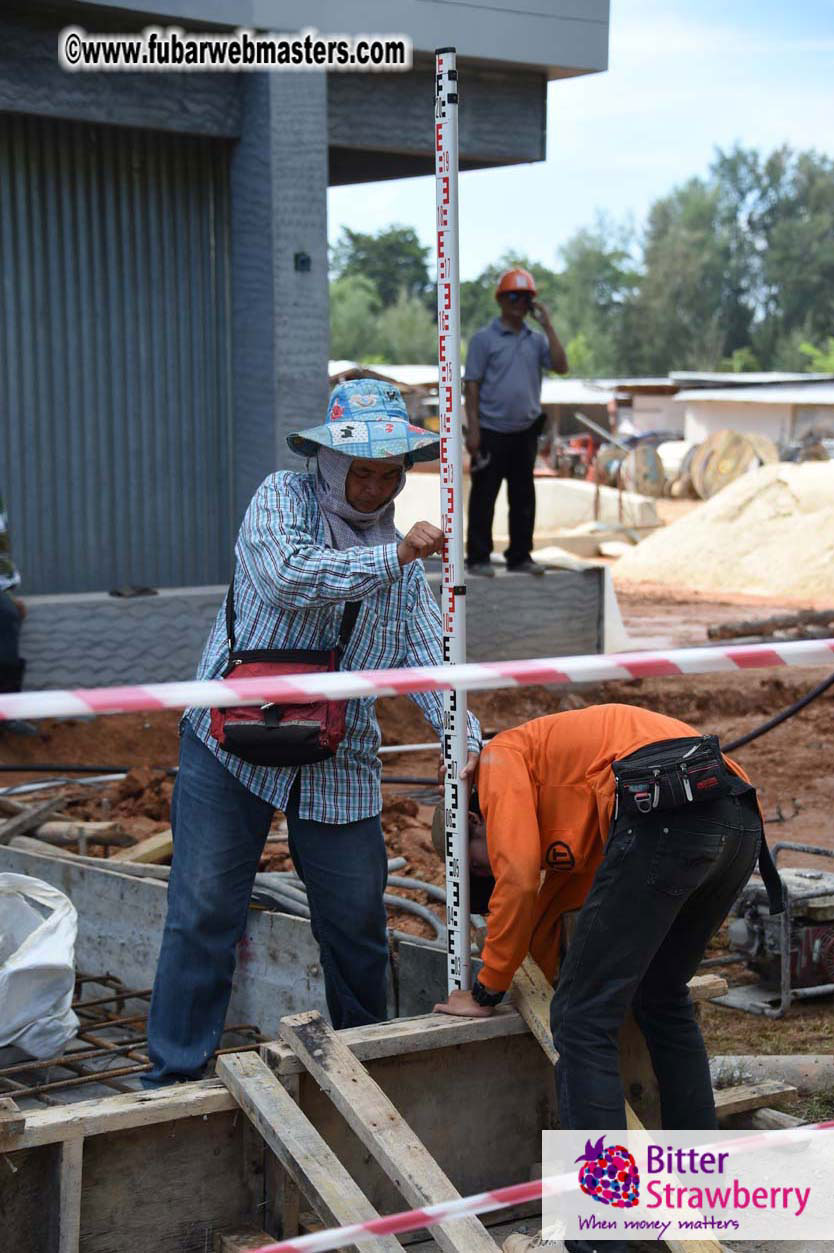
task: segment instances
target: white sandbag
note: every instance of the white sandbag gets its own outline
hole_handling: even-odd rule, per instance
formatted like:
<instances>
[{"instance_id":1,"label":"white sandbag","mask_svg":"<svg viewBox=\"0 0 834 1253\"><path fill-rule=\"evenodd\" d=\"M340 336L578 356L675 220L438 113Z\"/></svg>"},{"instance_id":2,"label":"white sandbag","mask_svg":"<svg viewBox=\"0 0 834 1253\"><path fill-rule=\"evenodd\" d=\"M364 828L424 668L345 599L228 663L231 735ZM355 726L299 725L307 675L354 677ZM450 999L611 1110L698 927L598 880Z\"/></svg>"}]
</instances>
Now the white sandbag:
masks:
<instances>
[{"instance_id":1,"label":"white sandbag","mask_svg":"<svg viewBox=\"0 0 834 1253\"><path fill-rule=\"evenodd\" d=\"M71 1007L75 979L74 950L77 931L77 913L70 900L56 888L34 877L0 872L0 1047L13 1045L36 1059L58 1055L78 1030L78 1020Z\"/></svg>"}]
</instances>

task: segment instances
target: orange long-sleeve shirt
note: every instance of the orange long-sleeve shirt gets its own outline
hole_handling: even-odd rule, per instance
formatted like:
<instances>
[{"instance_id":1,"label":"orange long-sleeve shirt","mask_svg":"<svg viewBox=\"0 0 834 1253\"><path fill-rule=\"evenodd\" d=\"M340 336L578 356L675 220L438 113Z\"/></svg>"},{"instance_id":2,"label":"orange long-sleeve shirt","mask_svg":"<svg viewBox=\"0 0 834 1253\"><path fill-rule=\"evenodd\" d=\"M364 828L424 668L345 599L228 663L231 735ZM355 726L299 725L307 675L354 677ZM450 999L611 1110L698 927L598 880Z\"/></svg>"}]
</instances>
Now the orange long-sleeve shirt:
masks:
<instances>
[{"instance_id":1,"label":"orange long-sleeve shirt","mask_svg":"<svg viewBox=\"0 0 834 1253\"><path fill-rule=\"evenodd\" d=\"M490 902L480 981L491 990L505 990L529 950L550 980L556 974L561 915L582 906L600 862L612 819L615 787L611 763L653 742L701 734L682 721L629 705L607 704L538 718L495 737L481 755L478 779L479 802L486 822L488 851L496 884ZM745 773L729 759L726 763L746 781Z\"/></svg>"}]
</instances>

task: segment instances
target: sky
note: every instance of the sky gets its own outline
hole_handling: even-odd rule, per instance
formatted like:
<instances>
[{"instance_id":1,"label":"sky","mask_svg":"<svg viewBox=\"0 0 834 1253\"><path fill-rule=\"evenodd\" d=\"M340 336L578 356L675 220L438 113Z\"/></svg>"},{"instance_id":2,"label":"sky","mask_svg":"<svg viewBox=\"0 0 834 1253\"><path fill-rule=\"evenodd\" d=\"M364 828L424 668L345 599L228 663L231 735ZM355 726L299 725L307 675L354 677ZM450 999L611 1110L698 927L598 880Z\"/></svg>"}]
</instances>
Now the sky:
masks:
<instances>
[{"instance_id":1,"label":"sky","mask_svg":"<svg viewBox=\"0 0 834 1253\"><path fill-rule=\"evenodd\" d=\"M694 175L705 175L716 148L729 149L736 143L768 152L783 144L834 155L834 0L612 0L608 71L550 83L548 93L546 162L464 173L460 180L460 277L468 280L509 251L559 269L559 249L577 229L593 225L597 212L641 228L652 201ZM329 237L334 243L344 226L371 233L396 223L413 226L424 244L434 247L434 188L431 176L332 189L329 193Z\"/></svg>"}]
</instances>

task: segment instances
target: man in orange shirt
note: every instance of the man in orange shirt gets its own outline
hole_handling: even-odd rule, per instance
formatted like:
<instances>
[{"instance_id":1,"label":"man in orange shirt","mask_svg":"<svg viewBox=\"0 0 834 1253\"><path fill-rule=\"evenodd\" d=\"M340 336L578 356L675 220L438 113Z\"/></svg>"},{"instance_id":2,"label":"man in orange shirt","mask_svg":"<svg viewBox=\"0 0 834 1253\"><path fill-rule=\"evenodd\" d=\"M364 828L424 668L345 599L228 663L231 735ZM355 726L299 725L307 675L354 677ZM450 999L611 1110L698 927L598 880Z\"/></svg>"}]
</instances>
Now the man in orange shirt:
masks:
<instances>
[{"instance_id":1,"label":"man in orange shirt","mask_svg":"<svg viewBox=\"0 0 834 1253\"><path fill-rule=\"evenodd\" d=\"M474 894L491 887L482 969L471 991L455 991L437 1012L484 1017L494 1011L528 950L552 980L558 964L560 921L566 911L581 909L561 970L550 1018L559 1059L556 1076L561 1127L610 1130L626 1128L617 1046L618 1031L630 1006L645 1036L660 1088L663 1124L666 1129L715 1128L716 1122L707 1056L687 988L711 939L760 857L774 912L781 907L779 881L767 853L755 792L741 768L722 756L716 740L675 719L632 706L609 704L543 717L496 736L479 760L478 798L486 829L470 826L470 859Z\"/></svg>"}]
</instances>

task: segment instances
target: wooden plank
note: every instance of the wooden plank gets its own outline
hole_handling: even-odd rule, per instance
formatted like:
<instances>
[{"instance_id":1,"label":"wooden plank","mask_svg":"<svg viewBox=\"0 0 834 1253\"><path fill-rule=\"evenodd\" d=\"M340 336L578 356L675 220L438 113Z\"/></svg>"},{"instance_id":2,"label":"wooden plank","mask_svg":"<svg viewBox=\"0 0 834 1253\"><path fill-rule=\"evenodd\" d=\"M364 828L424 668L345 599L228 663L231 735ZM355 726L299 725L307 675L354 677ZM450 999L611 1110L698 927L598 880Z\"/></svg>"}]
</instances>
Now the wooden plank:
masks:
<instances>
[{"instance_id":1,"label":"wooden plank","mask_svg":"<svg viewBox=\"0 0 834 1253\"><path fill-rule=\"evenodd\" d=\"M275 1243L274 1237L254 1227L244 1227L232 1231L215 1233L214 1248L214 1253L248 1253L269 1244Z\"/></svg>"},{"instance_id":2,"label":"wooden plank","mask_svg":"<svg viewBox=\"0 0 834 1253\"><path fill-rule=\"evenodd\" d=\"M448 1178L381 1089L347 1047L316 1012L292 1016L282 1020L281 1033L304 1063L307 1069L359 1138L392 1180L410 1205L418 1207L455 1198L459 1195ZM496 1246L478 1219L469 1217L434 1225L430 1233L444 1253L495 1253Z\"/></svg>"},{"instance_id":3,"label":"wooden plank","mask_svg":"<svg viewBox=\"0 0 834 1253\"><path fill-rule=\"evenodd\" d=\"M360 1062L528 1033L528 1027L512 1007L501 1005L492 1017L483 1019L457 1018L435 1014L428 1014L346 1029L339 1032L339 1038ZM289 1046L278 1040L261 1046L261 1055L272 1070L280 1076L304 1073L303 1064Z\"/></svg>"},{"instance_id":4,"label":"wooden plank","mask_svg":"<svg viewBox=\"0 0 834 1253\"><path fill-rule=\"evenodd\" d=\"M17 1146L13 1143L22 1135L25 1127L26 1117L20 1110L13 1099L6 1097L0 1097L0 1147L7 1149Z\"/></svg>"},{"instance_id":5,"label":"wooden plank","mask_svg":"<svg viewBox=\"0 0 834 1253\"><path fill-rule=\"evenodd\" d=\"M696 1003L709 1000L726 994L728 987L726 979L721 976L713 974L696 975L689 981L688 986L691 999Z\"/></svg>"},{"instance_id":6,"label":"wooden plank","mask_svg":"<svg viewBox=\"0 0 834 1253\"><path fill-rule=\"evenodd\" d=\"M209 1253L215 1231L229 1231L262 1222L260 1212L254 1209L248 1179L252 1160L245 1147L245 1135L250 1132L259 1147L261 1164L268 1151L230 1096L231 1110L205 1118L185 1118L172 1122L137 1127L129 1132L95 1136L85 1140L81 1243L82 1253Z\"/></svg>"},{"instance_id":7,"label":"wooden plank","mask_svg":"<svg viewBox=\"0 0 834 1253\"><path fill-rule=\"evenodd\" d=\"M301 1193L295 1181L287 1171L282 1171L280 1206L281 1230L285 1239L300 1233ZM290 1098L299 1106L301 1102L301 1084L299 1075L290 1075L279 1080Z\"/></svg>"},{"instance_id":8,"label":"wooden plank","mask_svg":"<svg viewBox=\"0 0 834 1253\"><path fill-rule=\"evenodd\" d=\"M120 851L109 858L110 862L143 863L156 864L171 856L173 851L173 838L171 828L150 836L131 847Z\"/></svg>"},{"instance_id":9,"label":"wooden plank","mask_svg":"<svg viewBox=\"0 0 834 1253\"><path fill-rule=\"evenodd\" d=\"M62 1146L59 1174L59 1200L58 1253L78 1253L80 1237L82 1176L84 1142L83 1137L79 1136L65 1142Z\"/></svg>"},{"instance_id":10,"label":"wooden plank","mask_svg":"<svg viewBox=\"0 0 834 1253\"><path fill-rule=\"evenodd\" d=\"M750 1120L750 1125L755 1129L780 1129L791 1128L802 1125L804 1120L779 1110L764 1107L753 1111Z\"/></svg>"},{"instance_id":11,"label":"wooden plank","mask_svg":"<svg viewBox=\"0 0 834 1253\"><path fill-rule=\"evenodd\" d=\"M744 1084L718 1090L714 1093L717 1117L725 1117L763 1107L790 1103L796 1100L798 1093L795 1086L777 1081L765 1081L755 1084Z\"/></svg>"},{"instance_id":12,"label":"wooden plank","mask_svg":"<svg viewBox=\"0 0 834 1253\"><path fill-rule=\"evenodd\" d=\"M554 1066L558 1060L558 1054L553 1043L550 1021L550 1007L553 996L553 988L533 958L528 955L514 976L510 992L513 1003L549 1060Z\"/></svg>"},{"instance_id":13,"label":"wooden plank","mask_svg":"<svg viewBox=\"0 0 834 1253\"><path fill-rule=\"evenodd\" d=\"M554 990L536 962L528 955L513 981L512 994L519 1010L550 1061L555 1065L558 1055L553 1043L550 1027L550 1003ZM668 1239L664 1242L672 1253L721 1253L721 1243L710 1239L691 1241ZM638 1131L645 1129L627 1101L625 1106L628 1129Z\"/></svg>"},{"instance_id":14,"label":"wooden plank","mask_svg":"<svg viewBox=\"0 0 834 1253\"><path fill-rule=\"evenodd\" d=\"M28 807L26 811L8 819L0 825L0 845L7 844L13 837L24 835L29 831L37 828L46 818L60 807L60 795L38 805Z\"/></svg>"},{"instance_id":15,"label":"wooden plank","mask_svg":"<svg viewBox=\"0 0 834 1253\"><path fill-rule=\"evenodd\" d=\"M66 1106L56 1106L27 1113L26 1126L14 1148L27 1148L70 1140L82 1136L89 1137L113 1131L126 1130L153 1124L207 1115L236 1109L236 1103L223 1085L212 1079L147 1091L127 1093L95 1100L80 1101Z\"/></svg>"},{"instance_id":16,"label":"wooden plank","mask_svg":"<svg viewBox=\"0 0 834 1253\"><path fill-rule=\"evenodd\" d=\"M222 1054L217 1063L218 1075L325 1224L335 1226L366 1221L378 1217L377 1212L352 1179L339 1160L276 1077L255 1053ZM379 1238L375 1243L383 1253L400 1253L401 1246L394 1236Z\"/></svg>"}]
</instances>

